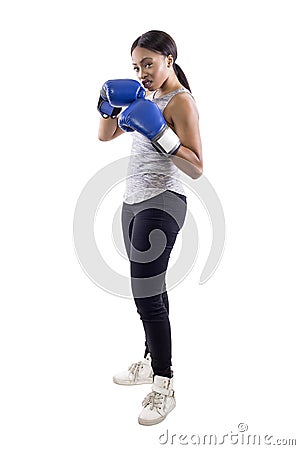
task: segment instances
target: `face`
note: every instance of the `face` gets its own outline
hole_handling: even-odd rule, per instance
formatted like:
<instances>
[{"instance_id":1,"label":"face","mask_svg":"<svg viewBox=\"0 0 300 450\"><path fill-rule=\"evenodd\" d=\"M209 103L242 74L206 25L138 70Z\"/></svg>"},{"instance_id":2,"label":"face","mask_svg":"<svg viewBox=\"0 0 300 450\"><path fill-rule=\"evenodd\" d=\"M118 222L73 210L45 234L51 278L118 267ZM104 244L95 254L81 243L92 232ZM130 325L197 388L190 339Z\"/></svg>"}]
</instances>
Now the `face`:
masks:
<instances>
[{"instance_id":1,"label":"face","mask_svg":"<svg viewBox=\"0 0 300 450\"><path fill-rule=\"evenodd\" d=\"M132 53L132 57L133 67L139 79L147 90L152 91L159 89L168 79L171 73L171 69L173 61L171 55L167 57L158 53L140 47L136 47Z\"/></svg>"}]
</instances>

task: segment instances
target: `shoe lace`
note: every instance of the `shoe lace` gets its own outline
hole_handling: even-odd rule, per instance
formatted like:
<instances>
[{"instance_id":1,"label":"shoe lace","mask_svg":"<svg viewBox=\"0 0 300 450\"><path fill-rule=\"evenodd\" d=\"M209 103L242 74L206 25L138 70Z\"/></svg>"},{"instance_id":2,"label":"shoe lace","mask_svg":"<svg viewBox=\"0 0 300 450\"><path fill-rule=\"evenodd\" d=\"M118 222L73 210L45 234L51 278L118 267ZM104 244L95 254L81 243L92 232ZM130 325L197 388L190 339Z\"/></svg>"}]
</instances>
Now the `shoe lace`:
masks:
<instances>
[{"instance_id":1,"label":"shoe lace","mask_svg":"<svg viewBox=\"0 0 300 450\"><path fill-rule=\"evenodd\" d=\"M128 369L130 373L134 374L133 375L134 381L136 381L138 377L139 373L139 372L143 367L143 363L144 362L140 361L139 362L131 364Z\"/></svg>"},{"instance_id":2,"label":"shoe lace","mask_svg":"<svg viewBox=\"0 0 300 450\"><path fill-rule=\"evenodd\" d=\"M153 391L147 395L143 401L142 406L147 407L145 406L150 405L150 409L152 410L155 408L161 408L163 403L164 397L166 397L162 394Z\"/></svg>"}]
</instances>

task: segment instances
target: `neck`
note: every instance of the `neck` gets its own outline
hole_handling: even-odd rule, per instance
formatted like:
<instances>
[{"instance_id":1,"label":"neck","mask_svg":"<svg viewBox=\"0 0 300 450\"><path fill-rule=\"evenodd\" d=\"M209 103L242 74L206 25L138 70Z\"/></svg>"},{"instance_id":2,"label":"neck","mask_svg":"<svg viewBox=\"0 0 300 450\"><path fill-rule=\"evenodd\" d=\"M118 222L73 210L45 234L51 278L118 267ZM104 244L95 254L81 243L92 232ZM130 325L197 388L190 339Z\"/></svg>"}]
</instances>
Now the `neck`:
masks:
<instances>
[{"instance_id":1,"label":"neck","mask_svg":"<svg viewBox=\"0 0 300 450\"><path fill-rule=\"evenodd\" d=\"M163 96L180 88L183 87L179 81L177 77L174 72L173 76L169 77L163 84L156 92L155 97L157 98Z\"/></svg>"}]
</instances>

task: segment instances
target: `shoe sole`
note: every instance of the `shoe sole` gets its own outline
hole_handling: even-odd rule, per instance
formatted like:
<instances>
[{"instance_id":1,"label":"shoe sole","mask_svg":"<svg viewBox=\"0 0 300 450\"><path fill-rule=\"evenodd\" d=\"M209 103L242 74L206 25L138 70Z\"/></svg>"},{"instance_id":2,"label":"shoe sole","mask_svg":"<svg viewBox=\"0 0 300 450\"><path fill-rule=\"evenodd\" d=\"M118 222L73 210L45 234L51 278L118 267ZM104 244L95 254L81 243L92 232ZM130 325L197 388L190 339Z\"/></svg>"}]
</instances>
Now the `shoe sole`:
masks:
<instances>
[{"instance_id":1,"label":"shoe sole","mask_svg":"<svg viewBox=\"0 0 300 450\"><path fill-rule=\"evenodd\" d=\"M144 419L138 418L138 423L141 425L148 426L155 425L162 422L162 421L166 419L166 418L175 407L176 406L176 402L169 411L168 414L157 419L151 421L145 421Z\"/></svg>"}]
</instances>

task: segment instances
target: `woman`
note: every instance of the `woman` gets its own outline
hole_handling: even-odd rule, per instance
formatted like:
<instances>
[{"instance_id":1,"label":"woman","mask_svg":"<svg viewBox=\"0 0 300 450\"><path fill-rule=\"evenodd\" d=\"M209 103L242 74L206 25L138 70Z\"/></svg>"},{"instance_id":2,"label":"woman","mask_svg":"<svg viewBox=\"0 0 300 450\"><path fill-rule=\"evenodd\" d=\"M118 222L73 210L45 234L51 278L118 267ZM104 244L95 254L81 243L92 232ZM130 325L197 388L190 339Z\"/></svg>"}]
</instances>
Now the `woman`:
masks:
<instances>
[{"instance_id":1,"label":"woman","mask_svg":"<svg viewBox=\"0 0 300 450\"><path fill-rule=\"evenodd\" d=\"M149 31L136 39L131 48L132 64L140 82L137 87L134 80L113 80L104 84L97 108L101 114L98 137L102 142L116 138L125 132L132 132L133 141L122 211L122 226L125 245L130 264L131 285L136 307L145 331L145 347L144 358L138 362L131 364L127 371L116 374L113 379L115 383L123 385L135 385L152 383L152 390L143 401L143 408L137 421L143 425L151 425L161 422L175 406L171 352L171 332L169 318L169 305L165 279L169 258L177 236L184 223L187 207L186 196L180 178L179 168L195 180L202 175L202 150L197 109L186 77L180 67L176 64L177 50L174 40L164 31ZM128 107L121 113L121 106Z\"/></svg>"}]
</instances>

